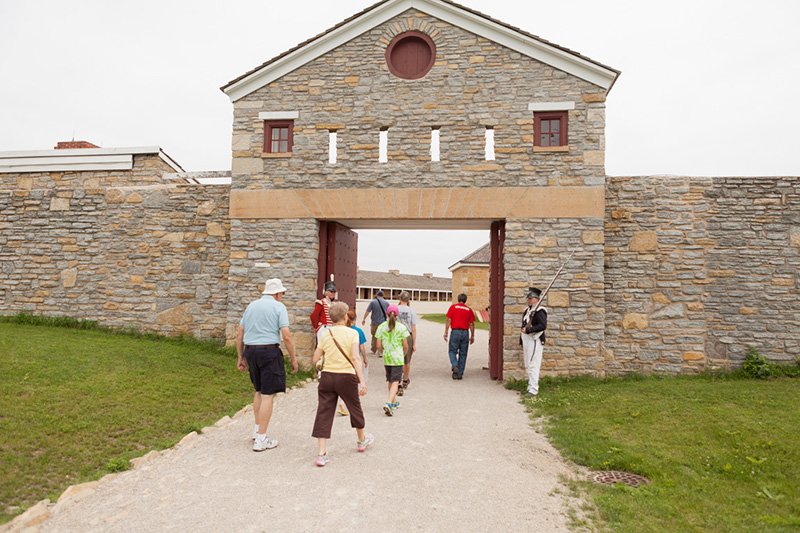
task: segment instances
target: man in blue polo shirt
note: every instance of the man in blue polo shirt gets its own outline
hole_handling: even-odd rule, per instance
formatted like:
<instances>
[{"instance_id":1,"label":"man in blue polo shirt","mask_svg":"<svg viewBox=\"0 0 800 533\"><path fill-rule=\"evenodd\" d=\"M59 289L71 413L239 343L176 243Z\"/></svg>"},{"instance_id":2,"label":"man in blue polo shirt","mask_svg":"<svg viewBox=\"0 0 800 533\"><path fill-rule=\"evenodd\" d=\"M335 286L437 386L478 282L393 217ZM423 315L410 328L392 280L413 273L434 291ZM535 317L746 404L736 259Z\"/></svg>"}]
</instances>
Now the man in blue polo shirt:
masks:
<instances>
[{"instance_id":1,"label":"man in blue polo shirt","mask_svg":"<svg viewBox=\"0 0 800 533\"><path fill-rule=\"evenodd\" d=\"M237 368L241 371L249 370L250 377L255 389L253 404L255 423L253 436L254 442L253 451L262 451L276 447L278 443L277 439L271 439L266 436L267 428L272 415L274 394L286 391L286 376L283 353L280 348L281 339L289 352L293 374L297 372L298 368L292 336L289 330L288 314L285 305L281 301L285 290L279 278L267 280L262 298L250 304L245 311L237 331L236 346L238 355Z\"/></svg>"}]
</instances>

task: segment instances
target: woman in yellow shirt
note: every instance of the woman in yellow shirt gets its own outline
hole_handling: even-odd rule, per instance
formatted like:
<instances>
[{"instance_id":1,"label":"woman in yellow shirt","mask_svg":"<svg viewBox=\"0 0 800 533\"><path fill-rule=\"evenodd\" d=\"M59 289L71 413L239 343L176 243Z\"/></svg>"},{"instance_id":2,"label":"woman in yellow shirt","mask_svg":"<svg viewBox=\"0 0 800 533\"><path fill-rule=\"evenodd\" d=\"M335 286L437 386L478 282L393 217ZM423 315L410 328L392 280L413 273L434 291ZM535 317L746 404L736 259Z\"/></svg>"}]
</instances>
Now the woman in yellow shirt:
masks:
<instances>
[{"instance_id":1,"label":"woman in yellow shirt","mask_svg":"<svg viewBox=\"0 0 800 533\"><path fill-rule=\"evenodd\" d=\"M332 326L322 334L312 360L315 366L322 360L318 390L318 408L312 436L318 439L319 454L316 461L317 466L324 466L329 460L326 448L326 442L330 437L335 412L339 397L343 399L350 414L351 426L356 429L358 438L357 445L358 452L364 451L374 440L373 436L364 432L365 421L359 397L368 393L363 371L363 363L359 350L359 337L356 331L346 326L348 306L345 302L335 302L329 309Z\"/></svg>"}]
</instances>

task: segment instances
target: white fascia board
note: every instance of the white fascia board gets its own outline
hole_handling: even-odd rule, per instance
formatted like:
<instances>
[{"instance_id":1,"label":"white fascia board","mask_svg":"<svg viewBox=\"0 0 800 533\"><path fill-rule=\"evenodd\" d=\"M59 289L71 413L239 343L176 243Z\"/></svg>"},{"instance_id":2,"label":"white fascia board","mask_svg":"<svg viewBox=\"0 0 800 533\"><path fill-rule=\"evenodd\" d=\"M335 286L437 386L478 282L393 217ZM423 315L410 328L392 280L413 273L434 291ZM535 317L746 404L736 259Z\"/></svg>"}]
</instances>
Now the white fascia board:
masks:
<instances>
[{"instance_id":1,"label":"white fascia board","mask_svg":"<svg viewBox=\"0 0 800 533\"><path fill-rule=\"evenodd\" d=\"M573 75L608 90L615 80L617 73L609 69L555 47L528 37L502 25L456 7L450 4L420 0L414 2L424 4L427 13L476 34Z\"/></svg>"},{"instance_id":2,"label":"white fascia board","mask_svg":"<svg viewBox=\"0 0 800 533\"><path fill-rule=\"evenodd\" d=\"M21 172L81 171L101 170L129 170L133 168L133 155L156 154L169 166L177 172L184 171L181 166L157 147L59 149L31 151L0 152L0 173Z\"/></svg>"},{"instance_id":3,"label":"white fascia board","mask_svg":"<svg viewBox=\"0 0 800 533\"><path fill-rule=\"evenodd\" d=\"M259 120L294 120L299 118L299 111L276 111L274 112L260 112L258 116Z\"/></svg>"},{"instance_id":4,"label":"white fascia board","mask_svg":"<svg viewBox=\"0 0 800 533\"><path fill-rule=\"evenodd\" d=\"M535 102L529 103L528 108L529 111L562 111L571 110L575 109L575 101L566 101L564 102Z\"/></svg>"},{"instance_id":5,"label":"white fascia board","mask_svg":"<svg viewBox=\"0 0 800 533\"><path fill-rule=\"evenodd\" d=\"M414 8L566 72L608 90L617 76L616 72L554 47L523 35L504 26L449 4L428 0L397 0L388 2L297 50L293 53L281 58L226 88L224 92L234 102L289 73L408 9Z\"/></svg>"},{"instance_id":6,"label":"white fascia board","mask_svg":"<svg viewBox=\"0 0 800 533\"><path fill-rule=\"evenodd\" d=\"M462 267L490 267L490 263L466 263L459 261L459 262L447 268L451 273Z\"/></svg>"},{"instance_id":7,"label":"white fascia board","mask_svg":"<svg viewBox=\"0 0 800 533\"><path fill-rule=\"evenodd\" d=\"M228 87L225 91L232 103L298 68L360 35L366 31L405 11L413 6L418 0L399 0L395 2L388 2L367 13L345 25L334 30L290 54L253 73L249 76Z\"/></svg>"},{"instance_id":8,"label":"white fascia board","mask_svg":"<svg viewBox=\"0 0 800 533\"><path fill-rule=\"evenodd\" d=\"M133 168L133 156L129 154L121 154L117 155L87 155L68 157L41 157L24 157L8 158L0 156L0 173L9 173L56 172L63 171L67 172L80 171L115 170L129 170Z\"/></svg>"},{"instance_id":9,"label":"white fascia board","mask_svg":"<svg viewBox=\"0 0 800 533\"><path fill-rule=\"evenodd\" d=\"M177 172L184 172L184 169L175 161L164 152L159 149L158 154L161 159L170 167Z\"/></svg>"}]
</instances>

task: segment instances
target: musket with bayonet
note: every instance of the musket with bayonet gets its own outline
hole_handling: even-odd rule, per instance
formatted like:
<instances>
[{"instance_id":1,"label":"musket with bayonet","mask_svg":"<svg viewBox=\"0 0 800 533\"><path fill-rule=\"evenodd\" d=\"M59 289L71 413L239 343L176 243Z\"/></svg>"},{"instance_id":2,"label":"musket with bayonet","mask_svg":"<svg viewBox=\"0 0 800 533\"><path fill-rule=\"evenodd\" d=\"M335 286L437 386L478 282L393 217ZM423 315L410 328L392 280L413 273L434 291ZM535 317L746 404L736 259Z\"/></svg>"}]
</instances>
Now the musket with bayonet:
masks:
<instances>
[{"instance_id":1,"label":"musket with bayonet","mask_svg":"<svg viewBox=\"0 0 800 533\"><path fill-rule=\"evenodd\" d=\"M558 270L553 278L546 288L542 293L539 298L537 303L530 314L531 317L542 305L546 296L560 274L572 256L576 252L574 250Z\"/></svg>"}]
</instances>

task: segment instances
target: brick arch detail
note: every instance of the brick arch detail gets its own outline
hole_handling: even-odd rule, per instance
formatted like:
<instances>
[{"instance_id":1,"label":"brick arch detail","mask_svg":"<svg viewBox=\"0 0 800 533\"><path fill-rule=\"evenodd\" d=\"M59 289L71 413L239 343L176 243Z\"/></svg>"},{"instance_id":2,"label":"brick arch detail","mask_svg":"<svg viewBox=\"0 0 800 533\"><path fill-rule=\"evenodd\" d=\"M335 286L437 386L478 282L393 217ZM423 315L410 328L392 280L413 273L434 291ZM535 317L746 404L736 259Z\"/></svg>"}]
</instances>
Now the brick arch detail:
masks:
<instances>
[{"instance_id":1,"label":"brick arch detail","mask_svg":"<svg viewBox=\"0 0 800 533\"><path fill-rule=\"evenodd\" d=\"M421 13L419 18L415 13L406 17L401 17L391 23L386 29L378 40L376 45L383 53L394 38L399 35L406 32L413 31L425 34L433 40L437 48L440 46L441 34L437 28L432 24L420 17L429 17Z\"/></svg>"}]
</instances>

